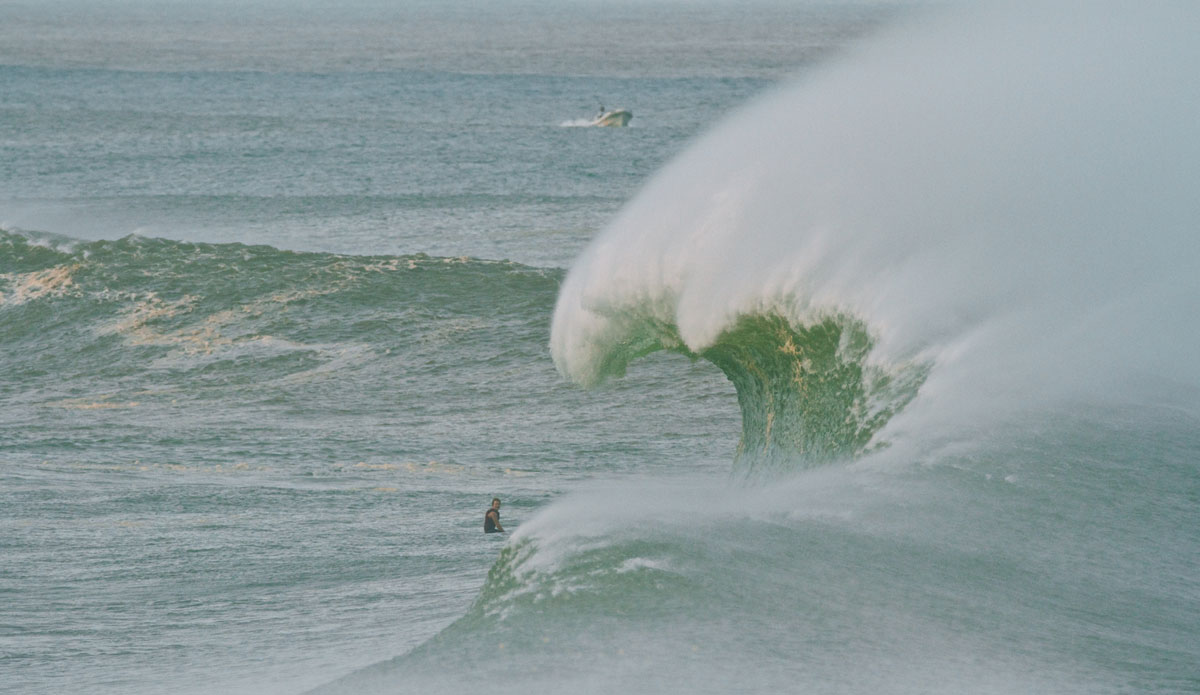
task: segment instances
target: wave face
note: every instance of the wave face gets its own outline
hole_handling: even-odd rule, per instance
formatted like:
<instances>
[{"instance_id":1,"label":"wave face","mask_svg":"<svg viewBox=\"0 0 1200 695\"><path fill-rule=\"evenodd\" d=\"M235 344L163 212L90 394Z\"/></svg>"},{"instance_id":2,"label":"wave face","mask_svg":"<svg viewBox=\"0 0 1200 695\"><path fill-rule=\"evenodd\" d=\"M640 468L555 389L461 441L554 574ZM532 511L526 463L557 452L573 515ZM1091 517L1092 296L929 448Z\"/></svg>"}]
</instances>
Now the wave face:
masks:
<instances>
[{"instance_id":1,"label":"wave face","mask_svg":"<svg viewBox=\"0 0 1200 695\"><path fill-rule=\"evenodd\" d=\"M550 347L561 373L586 386L622 373L633 358L657 350L674 350L715 362L737 387L743 415L743 454L763 450L775 461L783 451L801 463L862 454L897 434L887 424L907 406L946 423L1068 399L1123 400L1155 379L1189 390L1200 385L1189 351L1197 344L1196 326L1180 317L1196 315L1200 162L1193 124L1200 112L1195 71L1200 52L1183 34L1197 25L1194 13L1179 6L1111 7L1082 17L1057 7L961 11L900 30L833 70L803 80L745 109L669 166L635 198L572 267L556 306ZM1016 53L1014 36L1032 47Z\"/></svg>"}]
</instances>

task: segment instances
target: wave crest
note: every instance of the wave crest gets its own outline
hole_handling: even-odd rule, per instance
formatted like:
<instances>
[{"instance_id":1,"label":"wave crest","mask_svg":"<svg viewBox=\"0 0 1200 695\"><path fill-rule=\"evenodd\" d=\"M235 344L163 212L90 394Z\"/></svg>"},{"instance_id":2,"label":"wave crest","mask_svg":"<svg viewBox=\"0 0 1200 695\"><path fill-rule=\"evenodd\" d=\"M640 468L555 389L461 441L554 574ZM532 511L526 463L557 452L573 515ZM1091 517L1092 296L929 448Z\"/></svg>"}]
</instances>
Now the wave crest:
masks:
<instances>
[{"instance_id":1,"label":"wave crest","mask_svg":"<svg viewBox=\"0 0 1200 695\"><path fill-rule=\"evenodd\" d=\"M565 338L559 334L555 354L560 371L585 386L593 386L606 378L623 375L628 364L638 357L665 350L708 361L720 369L734 386L742 416L742 433L737 454L738 467L748 472L817 464L834 459L858 456L882 444L874 435L915 396L930 367L919 360L885 363L870 358L876 342L864 321L842 312L796 321L773 309L760 313L745 314L731 321L710 344L694 348L681 336L678 324L647 311L610 314L603 323L603 340L597 332L586 342L585 355L567 355Z\"/></svg>"},{"instance_id":2,"label":"wave crest","mask_svg":"<svg viewBox=\"0 0 1200 695\"><path fill-rule=\"evenodd\" d=\"M872 46L760 98L716 127L649 181L575 262L558 297L550 344L559 372L585 387L622 372L629 360L659 348L715 361L737 386L744 420L743 449L822 459L867 451L890 417L905 407L905 438L928 441L980 421L1077 403L1174 402L1176 385L1194 402L1200 375L1195 368L1196 323L1178 319L1197 313L1197 156L1196 120L1197 44L1187 34L1200 24L1196 11L1173 3L1132 8L1114 2L1103 11L1080 13L1065 7L965 10L883 34ZM789 342L826 357L811 364L786 354ZM1027 36L1028 50L1012 60L1012 36ZM908 404L922 385L920 412ZM1112 64L1093 63L1096 55L1113 56Z\"/></svg>"}]
</instances>

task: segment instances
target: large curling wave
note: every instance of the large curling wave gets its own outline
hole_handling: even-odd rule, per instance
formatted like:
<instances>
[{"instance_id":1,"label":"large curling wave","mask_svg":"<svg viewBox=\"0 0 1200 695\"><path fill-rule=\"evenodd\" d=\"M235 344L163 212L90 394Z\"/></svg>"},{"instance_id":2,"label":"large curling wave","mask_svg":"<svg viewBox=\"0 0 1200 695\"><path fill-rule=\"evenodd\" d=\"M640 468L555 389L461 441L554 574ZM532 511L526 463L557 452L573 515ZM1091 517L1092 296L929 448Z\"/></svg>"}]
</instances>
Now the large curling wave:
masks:
<instances>
[{"instance_id":1,"label":"large curling wave","mask_svg":"<svg viewBox=\"0 0 1200 695\"><path fill-rule=\"evenodd\" d=\"M1134 8L1118 5L1080 15L1062 7L959 11L893 34L844 64L769 95L717 128L652 180L576 262L560 291L551 336L551 351L561 373L585 387L622 374L635 358L662 349L712 361L736 386L744 422L740 458L747 467L806 464L865 453L898 437L897 413L935 410L943 430L958 413L1036 408L1050 401L1124 397L1152 382L1196 387L1198 380L1187 353L1197 336L1183 316L1196 315L1200 160L1194 124L1200 116L1195 66L1200 52L1184 34L1198 24L1193 10L1168 4ZM1014 53L1014 36L1031 48Z\"/></svg>"}]
</instances>

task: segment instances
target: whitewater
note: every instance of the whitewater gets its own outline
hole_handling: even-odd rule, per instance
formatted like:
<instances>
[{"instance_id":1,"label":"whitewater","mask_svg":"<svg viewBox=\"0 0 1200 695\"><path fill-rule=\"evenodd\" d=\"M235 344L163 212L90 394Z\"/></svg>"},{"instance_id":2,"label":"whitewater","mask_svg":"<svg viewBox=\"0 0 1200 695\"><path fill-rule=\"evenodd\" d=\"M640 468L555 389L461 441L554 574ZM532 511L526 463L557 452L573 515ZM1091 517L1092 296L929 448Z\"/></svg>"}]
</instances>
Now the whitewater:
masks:
<instances>
[{"instance_id":1,"label":"whitewater","mask_svg":"<svg viewBox=\"0 0 1200 695\"><path fill-rule=\"evenodd\" d=\"M1199 12L1181 3L1060 5L760 7L760 22L716 2L684 16L653 2L594 16L586 4L549 20L603 31L670 18L702 35L732 25L730 43L676 39L676 55L624 54L593 76L577 47L535 55L536 70L519 75L506 49L544 35L504 30L483 50L501 78L479 81L456 52L432 53L436 70L408 73L407 54L383 52L377 74L224 76L205 72L212 55L162 54L148 75L105 75L116 84L192 84L248 100L252 114L187 113L213 140L188 163L212 190L195 191L162 163L155 193L51 165L49 137L7 111L6 146L18 161L41 162L44 177L12 183L0 240L0 499L1 664L19 692L207 692L1200 693L1200 323L1200 139ZM615 90L639 115L629 129L562 128L564 75ZM311 121L251 96L258 80L289 100L351 83L365 106L323 150L308 139L348 92L339 87ZM267 160L329 163L322 175L276 181L238 151L255 128L277 143ZM394 75L424 96L428 119L409 143L385 108ZM43 65L0 70L24 94L81 83L71 67ZM443 93L528 97L493 123L439 101ZM476 37L483 20L426 8L419 22ZM132 136L107 166L129 175L151 165ZM393 163L357 133L405 142L420 162ZM508 537L482 536L482 509L500 495ZM665 101L707 95L713 102L671 126ZM363 8L355 31L370 45L378 8ZM145 211L148 227L126 235L127 206ZM247 179L227 192L205 164ZM283 60L299 49L285 40L256 61ZM372 180L355 175L345 152L362 154ZM807 49L778 55L779 43L803 34ZM512 149L477 154L487 132ZM413 175L398 189L385 175L411 165ZM634 56L665 67L640 76ZM96 134L123 127L88 119Z\"/></svg>"}]
</instances>

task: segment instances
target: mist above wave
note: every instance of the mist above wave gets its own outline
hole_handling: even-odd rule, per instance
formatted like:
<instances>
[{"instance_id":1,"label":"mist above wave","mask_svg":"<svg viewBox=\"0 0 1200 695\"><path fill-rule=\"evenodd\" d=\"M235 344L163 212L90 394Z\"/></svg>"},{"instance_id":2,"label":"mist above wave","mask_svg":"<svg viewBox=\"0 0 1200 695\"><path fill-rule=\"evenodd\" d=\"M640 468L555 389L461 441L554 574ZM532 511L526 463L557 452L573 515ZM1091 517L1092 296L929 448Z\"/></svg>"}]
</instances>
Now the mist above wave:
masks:
<instances>
[{"instance_id":1,"label":"mist above wave","mask_svg":"<svg viewBox=\"0 0 1200 695\"><path fill-rule=\"evenodd\" d=\"M953 10L909 24L823 72L789 84L726 121L659 174L577 260L560 292L551 337L551 350L561 373L586 386L623 373L628 361L653 350L668 349L703 356L735 333L741 322L779 317L794 331L809 331L836 316L860 323L870 346L853 362L895 376L915 364L931 366L907 422L918 423L917 412L941 422L1080 399L1093 403L1182 397L1193 404L1200 389L1200 371L1188 357L1197 347L1200 245L1194 232L1200 222L1200 142L1194 126L1200 116L1200 49L1192 38L1200 25L1200 11L1180 4L1111 5L1074 8L1013 5ZM822 420L851 416L853 398ZM738 368L721 365L736 384ZM744 421L754 415L742 399Z\"/></svg>"}]
</instances>

